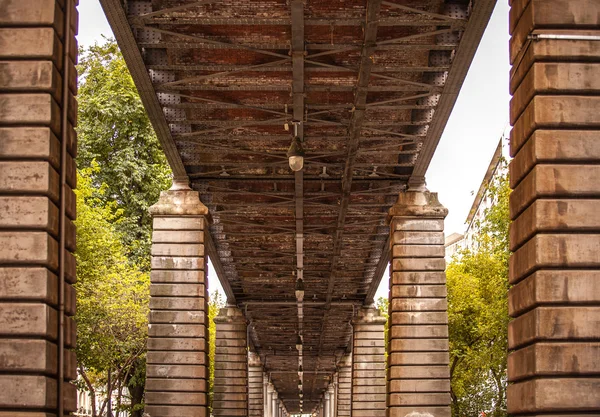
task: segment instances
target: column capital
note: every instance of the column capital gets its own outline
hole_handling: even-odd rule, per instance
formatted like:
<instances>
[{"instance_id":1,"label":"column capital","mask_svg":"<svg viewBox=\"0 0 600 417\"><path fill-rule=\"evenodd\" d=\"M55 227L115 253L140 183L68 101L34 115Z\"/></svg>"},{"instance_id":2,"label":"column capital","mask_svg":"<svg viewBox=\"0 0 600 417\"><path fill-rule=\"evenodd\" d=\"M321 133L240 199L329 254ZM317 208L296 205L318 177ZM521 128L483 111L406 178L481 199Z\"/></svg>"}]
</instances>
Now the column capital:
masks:
<instances>
[{"instance_id":1,"label":"column capital","mask_svg":"<svg viewBox=\"0 0 600 417\"><path fill-rule=\"evenodd\" d=\"M387 320L385 317L381 316L381 312L374 306L364 307L359 309L356 316L352 320L352 325L363 324L385 324Z\"/></svg>"},{"instance_id":2,"label":"column capital","mask_svg":"<svg viewBox=\"0 0 600 417\"><path fill-rule=\"evenodd\" d=\"M193 190L184 182L174 180L171 188L165 191L161 191L159 199L157 203L150 207L149 211L152 216L183 216L187 215L194 216L209 216L209 210L200 200L198 192Z\"/></svg>"},{"instance_id":3,"label":"column capital","mask_svg":"<svg viewBox=\"0 0 600 417\"><path fill-rule=\"evenodd\" d=\"M247 324L246 318L245 317L240 309L234 306L227 306L220 309L218 315L214 318L214 322L222 324L224 323Z\"/></svg>"},{"instance_id":4,"label":"column capital","mask_svg":"<svg viewBox=\"0 0 600 417\"><path fill-rule=\"evenodd\" d=\"M427 218L444 219L448 213L448 209L441 204L438 199L438 194L431 192L426 189L420 190L421 189L410 190L399 193L396 203L390 209L388 213L388 222L394 217Z\"/></svg>"},{"instance_id":5,"label":"column capital","mask_svg":"<svg viewBox=\"0 0 600 417\"><path fill-rule=\"evenodd\" d=\"M256 352L250 351L248 353L248 366L257 367L262 367L262 363L261 362L260 357Z\"/></svg>"}]
</instances>

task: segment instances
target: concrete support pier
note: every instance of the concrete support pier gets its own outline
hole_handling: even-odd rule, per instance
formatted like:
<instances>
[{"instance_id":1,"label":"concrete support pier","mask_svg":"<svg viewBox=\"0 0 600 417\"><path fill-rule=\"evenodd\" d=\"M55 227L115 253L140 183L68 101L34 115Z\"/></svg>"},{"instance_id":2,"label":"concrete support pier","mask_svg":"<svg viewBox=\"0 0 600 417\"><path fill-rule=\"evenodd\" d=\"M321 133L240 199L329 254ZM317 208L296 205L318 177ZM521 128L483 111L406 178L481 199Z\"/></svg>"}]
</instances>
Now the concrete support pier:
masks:
<instances>
[{"instance_id":1,"label":"concrete support pier","mask_svg":"<svg viewBox=\"0 0 600 417\"><path fill-rule=\"evenodd\" d=\"M515 319L509 324L508 344L511 351L508 361L508 411L513 415L583 415L600 411L600 94L600 2L591 0L512 0L510 14L511 105L510 114L512 125L510 179L513 190L510 200L510 214L513 221L510 232L510 269L509 314Z\"/></svg>"},{"instance_id":2,"label":"concrete support pier","mask_svg":"<svg viewBox=\"0 0 600 417\"><path fill-rule=\"evenodd\" d=\"M447 299L445 273L443 221L448 212L438 201L436 193L431 193L423 186L416 190L409 190L400 194L397 202L390 210L391 273L389 307L387 417L404 417L408 415L426 415L432 417L450 417L450 388L449 371Z\"/></svg>"},{"instance_id":3,"label":"concrete support pier","mask_svg":"<svg viewBox=\"0 0 600 417\"><path fill-rule=\"evenodd\" d=\"M75 1L39 0L5 0L0 2L0 361L0 416L61 416L76 411L76 388L69 382L76 378L75 341L75 294L72 286L75 282L75 228L76 204L73 190L76 186L75 158L77 146L75 128L77 119L76 80L77 43L75 39L78 18Z\"/></svg>"},{"instance_id":4,"label":"concrete support pier","mask_svg":"<svg viewBox=\"0 0 600 417\"><path fill-rule=\"evenodd\" d=\"M150 211L153 216L150 305L145 412L150 417L176 416L187 417L208 417L207 399L208 383L208 336L206 274L206 261L204 247L204 236L208 226L207 222L208 209L199 200L198 192L191 190L185 181L175 181L171 190L161 192L158 203L151 207Z\"/></svg>"},{"instance_id":5,"label":"concrete support pier","mask_svg":"<svg viewBox=\"0 0 600 417\"><path fill-rule=\"evenodd\" d=\"M352 417L384 417L386 408L385 339L384 327L386 320L375 307L361 308L353 321L352 382Z\"/></svg>"},{"instance_id":6,"label":"concrete support pier","mask_svg":"<svg viewBox=\"0 0 600 417\"><path fill-rule=\"evenodd\" d=\"M216 328L215 374L214 385L213 416L218 417L246 417L248 413L248 360L247 337L247 322L241 310L233 306L228 306L221 309L218 315L214 320Z\"/></svg>"},{"instance_id":7,"label":"concrete support pier","mask_svg":"<svg viewBox=\"0 0 600 417\"><path fill-rule=\"evenodd\" d=\"M264 398L263 391L264 387L263 372L263 368L259 357L255 352L249 351L248 354L248 415L252 417L264 417Z\"/></svg>"}]
</instances>

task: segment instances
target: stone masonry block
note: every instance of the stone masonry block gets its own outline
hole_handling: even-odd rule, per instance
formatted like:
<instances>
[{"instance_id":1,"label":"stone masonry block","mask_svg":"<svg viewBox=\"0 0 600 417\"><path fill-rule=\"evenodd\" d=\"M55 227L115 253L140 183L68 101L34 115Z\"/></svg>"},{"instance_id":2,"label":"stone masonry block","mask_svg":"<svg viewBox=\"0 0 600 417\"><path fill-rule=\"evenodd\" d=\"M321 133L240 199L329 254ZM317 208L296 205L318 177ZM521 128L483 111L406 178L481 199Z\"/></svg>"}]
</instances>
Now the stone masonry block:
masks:
<instances>
[{"instance_id":1,"label":"stone masonry block","mask_svg":"<svg viewBox=\"0 0 600 417\"><path fill-rule=\"evenodd\" d=\"M391 285L390 293L392 298L441 298L447 296L447 290L445 285Z\"/></svg>"},{"instance_id":2,"label":"stone masonry block","mask_svg":"<svg viewBox=\"0 0 600 417\"><path fill-rule=\"evenodd\" d=\"M389 382L389 393L405 393L450 392L450 379L394 379Z\"/></svg>"},{"instance_id":3,"label":"stone masonry block","mask_svg":"<svg viewBox=\"0 0 600 417\"><path fill-rule=\"evenodd\" d=\"M530 380L509 385L507 391L508 412L512 414L549 413L565 411L574 412L583 412L587 411L596 412L600 407L600 396L589 394L600 392L600 378L547 378Z\"/></svg>"},{"instance_id":4,"label":"stone masonry block","mask_svg":"<svg viewBox=\"0 0 600 417\"><path fill-rule=\"evenodd\" d=\"M395 271L445 271L445 258L396 258L392 260L392 269Z\"/></svg>"},{"instance_id":5,"label":"stone masonry block","mask_svg":"<svg viewBox=\"0 0 600 417\"><path fill-rule=\"evenodd\" d=\"M207 225L204 216L153 216L153 233L157 231L203 231Z\"/></svg>"},{"instance_id":6,"label":"stone masonry block","mask_svg":"<svg viewBox=\"0 0 600 417\"><path fill-rule=\"evenodd\" d=\"M58 280L57 276L45 268L35 267L26 268L20 267L4 267L0 269L0 299L8 299L12 301L22 300L25 301L40 301L56 307L58 301Z\"/></svg>"},{"instance_id":7,"label":"stone masonry block","mask_svg":"<svg viewBox=\"0 0 600 417\"><path fill-rule=\"evenodd\" d=\"M155 391L163 391L170 392L168 391L181 392L181 391L188 392L206 392L208 384L206 380L202 379L185 379L166 377L168 378L146 378L146 392Z\"/></svg>"},{"instance_id":8,"label":"stone masonry block","mask_svg":"<svg viewBox=\"0 0 600 417\"><path fill-rule=\"evenodd\" d=\"M204 270L206 261L204 257L185 257L163 256L152 256L151 261L151 265L152 269L182 270Z\"/></svg>"},{"instance_id":9,"label":"stone masonry block","mask_svg":"<svg viewBox=\"0 0 600 417\"><path fill-rule=\"evenodd\" d=\"M431 231L444 232L444 221L441 219L434 219L412 218L401 218L397 217L392 219L390 226L391 231Z\"/></svg>"},{"instance_id":10,"label":"stone masonry block","mask_svg":"<svg viewBox=\"0 0 600 417\"><path fill-rule=\"evenodd\" d=\"M60 160L60 142L48 127L0 127L0 154L3 158L18 159L43 159L49 161L54 168L58 171Z\"/></svg>"},{"instance_id":11,"label":"stone masonry block","mask_svg":"<svg viewBox=\"0 0 600 417\"><path fill-rule=\"evenodd\" d=\"M150 324L148 330L149 337L174 337L183 338L190 337L197 338L195 337L206 338L207 336L207 326L203 324L199 325L191 324Z\"/></svg>"},{"instance_id":12,"label":"stone masonry block","mask_svg":"<svg viewBox=\"0 0 600 417\"><path fill-rule=\"evenodd\" d=\"M10 232L0 231L0 262L11 264L23 264L27 263L34 264L43 264L55 271L58 267L58 242L45 232Z\"/></svg>"},{"instance_id":13,"label":"stone masonry block","mask_svg":"<svg viewBox=\"0 0 600 417\"><path fill-rule=\"evenodd\" d=\"M202 270L192 270L188 271L184 270L153 270L150 275L151 283L206 283L206 273Z\"/></svg>"},{"instance_id":14,"label":"stone masonry block","mask_svg":"<svg viewBox=\"0 0 600 417\"><path fill-rule=\"evenodd\" d=\"M543 376L557 376L600 375L600 342L578 342L574 343L537 343L518 350L511 353L508 358L510 381L514 382L522 379Z\"/></svg>"},{"instance_id":15,"label":"stone masonry block","mask_svg":"<svg viewBox=\"0 0 600 417\"><path fill-rule=\"evenodd\" d=\"M392 271L390 279L392 285L403 284L446 284L446 277L445 272L441 271Z\"/></svg>"},{"instance_id":16,"label":"stone masonry block","mask_svg":"<svg viewBox=\"0 0 600 417\"><path fill-rule=\"evenodd\" d=\"M23 58L34 59L47 59L53 61L61 71L62 67L62 45L54 29L50 27L44 28L4 28L0 29L0 58L7 59Z\"/></svg>"},{"instance_id":17,"label":"stone masonry block","mask_svg":"<svg viewBox=\"0 0 600 417\"><path fill-rule=\"evenodd\" d=\"M544 198L558 198L566 196L573 198L596 198L600 196L600 165L589 165L585 164L575 165L554 165L536 165L514 190L510 197L510 216L513 221L528 206L537 199Z\"/></svg>"},{"instance_id":18,"label":"stone masonry block","mask_svg":"<svg viewBox=\"0 0 600 417\"><path fill-rule=\"evenodd\" d=\"M511 144L514 144L515 149L519 149L527 138L537 129L556 128L562 129L567 128L576 128L597 129L600 125L600 113L596 111L600 104L600 96L571 96L539 95L534 97L515 123L511 133Z\"/></svg>"},{"instance_id":19,"label":"stone masonry block","mask_svg":"<svg viewBox=\"0 0 600 417\"><path fill-rule=\"evenodd\" d=\"M600 234L537 234L511 256L509 264L509 280L511 284L515 284L529 274L540 268L598 268L600 264Z\"/></svg>"},{"instance_id":20,"label":"stone masonry block","mask_svg":"<svg viewBox=\"0 0 600 417\"><path fill-rule=\"evenodd\" d=\"M59 192L59 177L58 172L53 169L48 162L28 161L0 161L0 191L7 193L43 194L49 196L54 202L58 202Z\"/></svg>"},{"instance_id":21,"label":"stone masonry block","mask_svg":"<svg viewBox=\"0 0 600 417\"><path fill-rule=\"evenodd\" d=\"M197 365L207 365L207 353L200 351L189 351L185 352L171 351L149 351L147 354L147 363L152 364Z\"/></svg>"},{"instance_id":22,"label":"stone masonry block","mask_svg":"<svg viewBox=\"0 0 600 417\"><path fill-rule=\"evenodd\" d=\"M415 311L447 311L447 302L446 298L399 298L395 299L392 299L390 305L390 312Z\"/></svg>"},{"instance_id":23,"label":"stone masonry block","mask_svg":"<svg viewBox=\"0 0 600 417\"><path fill-rule=\"evenodd\" d=\"M398 352L419 351L417 352L436 351L447 351L449 348L449 344L448 339L441 339L437 338L427 339L416 339L394 338L390 338L389 349L389 353Z\"/></svg>"},{"instance_id":24,"label":"stone masonry block","mask_svg":"<svg viewBox=\"0 0 600 417\"><path fill-rule=\"evenodd\" d=\"M157 296L160 297L203 297L206 292L206 288L204 284L180 283L153 283L150 287L150 293L151 297Z\"/></svg>"},{"instance_id":25,"label":"stone masonry block","mask_svg":"<svg viewBox=\"0 0 600 417\"><path fill-rule=\"evenodd\" d=\"M449 364L449 352L403 352L401 353L391 353L389 363L396 365L438 365Z\"/></svg>"},{"instance_id":26,"label":"stone masonry block","mask_svg":"<svg viewBox=\"0 0 600 417\"><path fill-rule=\"evenodd\" d=\"M553 199L542 199L534 201L510 226L510 234L511 250L514 251L536 233L561 232L600 232L600 199L575 199L571 200L563 199L559 200Z\"/></svg>"},{"instance_id":27,"label":"stone masonry block","mask_svg":"<svg viewBox=\"0 0 600 417\"><path fill-rule=\"evenodd\" d=\"M166 323L173 324L177 323L188 324L203 324L208 327L207 319L208 320L207 316L204 311L151 311L149 315L149 322L153 324L156 323Z\"/></svg>"},{"instance_id":28,"label":"stone masonry block","mask_svg":"<svg viewBox=\"0 0 600 417\"><path fill-rule=\"evenodd\" d=\"M152 234L152 241L155 243L159 243L163 244L168 243L204 243L204 236L205 232L202 230L179 230L175 232L171 230L154 230Z\"/></svg>"},{"instance_id":29,"label":"stone masonry block","mask_svg":"<svg viewBox=\"0 0 600 417\"><path fill-rule=\"evenodd\" d=\"M50 233L54 236L58 236L58 220L59 218L58 209L49 198L40 196L31 196L27 197L21 196L0 196L0 227L5 228L28 229L39 229L44 230Z\"/></svg>"},{"instance_id":30,"label":"stone masonry block","mask_svg":"<svg viewBox=\"0 0 600 417\"><path fill-rule=\"evenodd\" d=\"M178 351L206 351L207 347L207 341L203 338L159 338L156 337L148 339L147 346L147 350L156 350L163 351L167 350Z\"/></svg>"},{"instance_id":31,"label":"stone masonry block","mask_svg":"<svg viewBox=\"0 0 600 417\"><path fill-rule=\"evenodd\" d=\"M148 396L149 398L145 400L145 403L151 405L174 405L197 406L207 405L207 396L205 393L197 392L152 392L152 395Z\"/></svg>"},{"instance_id":32,"label":"stone masonry block","mask_svg":"<svg viewBox=\"0 0 600 417\"><path fill-rule=\"evenodd\" d=\"M532 342L541 341L574 341L599 340L598 330L600 326L600 307L594 306L578 306L574 307L540 307L530 311L516 318L509 323L508 331L509 349L515 349Z\"/></svg>"},{"instance_id":33,"label":"stone masonry block","mask_svg":"<svg viewBox=\"0 0 600 417\"><path fill-rule=\"evenodd\" d=\"M147 377L152 378L177 378L208 379L208 374L207 367L203 365L184 365L176 364L178 365L164 364L147 364Z\"/></svg>"},{"instance_id":34,"label":"stone masonry block","mask_svg":"<svg viewBox=\"0 0 600 417\"><path fill-rule=\"evenodd\" d=\"M400 325L405 324L417 325L440 324L448 324L448 314L445 312L419 312L406 312L392 313L391 318L391 323Z\"/></svg>"},{"instance_id":35,"label":"stone masonry block","mask_svg":"<svg viewBox=\"0 0 600 417\"><path fill-rule=\"evenodd\" d=\"M429 232L407 231L392 232L392 241L393 245L444 245L444 237L443 233L439 232Z\"/></svg>"},{"instance_id":36,"label":"stone masonry block","mask_svg":"<svg viewBox=\"0 0 600 417\"><path fill-rule=\"evenodd\" d=\"M451 403L450 396L450 392L446 393L419 393L413 394L409 393L395 394L390 394L388 397L388 406L392 407L395 406L447 406Z\"/></svg>"},{"instance_id":37,"label":"stone masonry block","mask_svg":"<svg viewBox=\"0 0 600 417\"><path fill-rule=\"evenodd\" d=\"M392 258L443 258L445 255L444 246L440 245L394 245L392 249Z\"/></svg>"},{"instance_id":38,"label":"stone masonry block","mask_svg":"<svg viewBox=\"0 0 600 417\"><path fill-rule=\"evenodd\" d=\"M421 365L414 366L398 365L390 365L388 369L388 375L390 380L397 379L449 379L449 367L446 365L429 365L425 366Z\"/></svg>"},{"instance_id":39,"label":"stone masonry block","mask_svg":"<svg viewBox=\"0 0 600 417\"><path fill-rule=\"evenodd\" d=\"M158 256L195 257L204 257L204 244L182 243L153 243L152 245L151 254L154 256Z\"/></svg>"},{"instance_id":40,"label":"stone masonry block","mask_svg":"<svg viewBox=\"0 0 600 417\"><path fill-rule=\"evenodd\" d=\"M576 164L582 162L600 161L600 130L536 130L522 145L518 150L515 145L511 145L511 154L514 158L509 165L511 188L515 189L518 184L533 167L538 164L559 163L567 163Z\"/></svg>"},{"instance_id":41,"label":"stone masonry block","mask_svg":"<svg viewBox=\"0 0 600 417\"><path fill-rule=\"evenodd\" d=\"M389 334L391 338L444 338L448 337L448 325L397 325L393 323L390 327Z\"/></svg>"},{"instance_id":42,"label":"stone masonry block","mask_svg":"<svg viewBox=\"0 0 600 417\"><path fill-rule=\"evenodd\" d=\"M0 114L0 125L12 124L32 124L49 126L56 135L60 135L60 107L50 94L38 93L40 94L0 94L0 106L3 110Z\"/></svg>"},{"instance_id":43,"label":"stone masonry block","mask_svg":"<svg viewBox=\"0 0 600 417\"><path fill-rule=\"evenodd\" d=\"M149 304L151 310L181 310L204 311L208 308L206 299L199 297L151 297Z\"/></svg>"},{"instance_id":44,"label":"stone masonry block","mask_svg":"<svg viewBox=\"0 0 600 417\"><path fill-rule=\"evenodd\" d=\"M0 90L12 92L26 92L30 93L41 92L45 92L51 94L54 99L60 103L61 97L62 79L57 69L51 61L0 61Z\"/></svg>"},{"instance_id":45,"label":"stone masonry block","mask_svg":"<svg viewBox=\"0 0 600 417\"><path fill-rule=\"evenodd\" d=\"M509 289L508 303L510 316L515 317L525 311L541 305L565 305L570 303L575 304L600 304L600 271L594 270L543 270L537 271Z\"/></svg>"}]
</instances>

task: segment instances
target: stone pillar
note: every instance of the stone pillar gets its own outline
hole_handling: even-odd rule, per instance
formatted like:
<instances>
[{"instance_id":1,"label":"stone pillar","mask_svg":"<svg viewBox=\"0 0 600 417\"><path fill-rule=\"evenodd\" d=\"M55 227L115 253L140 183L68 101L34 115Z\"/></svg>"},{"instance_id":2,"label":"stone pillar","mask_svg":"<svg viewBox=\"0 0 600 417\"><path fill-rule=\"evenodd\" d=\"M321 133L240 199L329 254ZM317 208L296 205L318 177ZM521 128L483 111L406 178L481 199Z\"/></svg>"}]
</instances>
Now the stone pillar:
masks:
<instances>
[{"instance_id":1,"label":"stone pillar","mask_svg":"<svg viewBox=\"0 0 600 417\"><path fill-rule=\"evenodd\" d=\"M334 403L336 402L335 395L335 386L333 382L329 385L328 389L329 397L329 416L331 417L335 417L336 404Z\"/></svg>"},{"instance_id":2,"label":"stone pillar","mask_svg":"<svg viewBox=\"0 0 600 417\"><path fill-rule=\"evenodd\" d=\"M274 388L273 384L269 381L267 388L267 398L265 412L265 417L274 417L273 414L273 408L272 403L273 405Z\"/></svg>"},{"instance_id":3,"label":"stone pillar","mask_svg":"<svg viewBox=\"0 0 600 417\"><path fill-rule=\"evenodd\" d=\"M386 408L385 395L386 390L385 363L385 340L384 327L386 320L375 307L361 308L353 321L353 353L352 362L353 366L352 385L352 409L351 416L356 417L384 417Z\"/></svg>"},{"instance_id":4,"label":"stone pillar","mask_svg":"<svg viewBox=\"0 0 600 417\"><path fill-rule=\"evenodd\" d=\"M350 413L352 394L352 359L351 354L347 354L342 357L342 359L338 367L338 389L337 412L337 417L350 417Z\"/></svg>"},{"instance_id":5,"label":"stone pillar","mask_svg":"<svg viewBox=\"0 0 600 417\"><path fill-rule=\"evenodd\" d=\"M600 411L600 103L600 42L588 35L598 36L600 2L590 0L512 0L510 15L511 95L510 116L512 124L510 178L512 193L510 199L510 248L513 253L510 260L509 282L513 285L509 292L509 314L514 318L509 325L508 338L510 353L508 360L508 412L514 415L583 415Z\"/></svg>"},{"instance_id":6,"label":"stone pillar","mask_svg":"<svg viewBox=\"0 0 600 417\"><path fill-rule=\"evenodd\" d=\"M251 416L263 417L264 396L263 395L263 371L260 357L255 352L249 351L248 354L248 415Z\"/></svg>"},{"instance_id":7,"label":"stone pillar","mask_svg":"<svg viewBox=\"0 0 600 417\"><path fill-rule=\"evenodd\" d=\"M329 390L328 388L324 393L323 408L323 413L324 417L332 417L330 413L331 410L330 405L330 399L331 401Z\"/></svg>"},{"instance_id":8,"label":"stone pillar","mask_svg":"<svg viewBox=\"0 0 600 417\"><path fill-rule=\"evenodd\" d=\"M0 416L33 416L42 410L53 415L66 415L76 410L76 388L68 382L76 378L75 341L75 294L72 286L75 281L75 226L75 197L72 190L76 184L75 156L77 147L75 129L77 115L75 62L77 55L75 36L77 29L77 13L74 1L47 0L43 1L5 0L0 4L0 159Z\"/></svg>"},{"instance_id":9,"label":"stone pillar","mask_svg":"<svg viewBox=\"0 0 600 417\"><path fill-rule=\"evenodd\" d=\"M191 190L186 181L176 181L170 190L161 192L159 201L149 209L153 217L149 329L145 407L145 412L149 417L170 416L208 416L207 402L208 380L208 338L206 274L206 261L204 247L205 232L208 228L207 220L208 210L199 200L198 192Z\"/></svg>"},{"instance_id":10,"label":"stone pillar","mask_svg":"<svg viewBox=\"0 0 600 417\"><path fill-rule=\"evenodd\" d=\"M247 322L241 310L231 305L221 309L218 315L214 320L216 328L215 372L214 385L213 416L218 417L224 417L247 416L248 410L248 361L247 338Z\"/></svg>"},{"instance_id":11,"label":"stone pillar","mask_svg":"<svg viewBox=\"0 0 600 417\"><path fill-rule=\"evenodd\" d=\"M450 395L448 339L447 297L445 273L443 221L448 212L438 201L436 193L431 193L423 186L421 190L410 190L399 195L397 203L390 209L391 272L390 287L388 347L388 417L403 417L409 415L428 415L432 417L450 417Z\"/></svg>"},{"instance_id":12,"label":"stone pillar","mask_svg":"<svg viewBox=\"0 0 600 417\"><path fill-rule=\"evenodd\" d=\"M272 396L272 401L271 405L272 409L272 417L279 417L278 399L278 395L277 391L274 390Z\"/></svg>"},{"instance_id":13,"label":"stone pillar","mask_svg":"<svg viewBox=\"0 0 600 417\"><path fill-rule=\"evenodd\" d=\"M263 417L268 417L269 415L269 409L268 405L269 397L269 382L267 374L263 372Z\"/></svg>"}]
</instances>

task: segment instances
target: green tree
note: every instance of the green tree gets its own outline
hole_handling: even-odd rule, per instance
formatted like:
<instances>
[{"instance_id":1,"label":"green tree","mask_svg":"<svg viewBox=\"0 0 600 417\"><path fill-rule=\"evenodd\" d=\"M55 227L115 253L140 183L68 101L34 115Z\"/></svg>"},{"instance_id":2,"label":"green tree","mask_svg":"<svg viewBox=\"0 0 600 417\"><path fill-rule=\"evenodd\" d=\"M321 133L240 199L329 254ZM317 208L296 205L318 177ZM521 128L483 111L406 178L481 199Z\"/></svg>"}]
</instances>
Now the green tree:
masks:
<instances>
[{"instance_id":1,"label":"green tree","mask_svg":"<svg viewBox=\"0 0 600 417\"><path fill-rule=\"evenodd\" d=\"M171 181L171 172L146 113L125 62L114 40L108 40L104 45L95 45L80 51L80 61L78 68L80 79L78 98L78 165L82 168L89 168L94 161L102 168L91 173L92 185L97 188L104 183L105 191L100 197L106 202L115 202L115 208L122 210L120 221L114 224L124 244L124 249L129 259L144 270L149 270L151 231L151 220L147 209L158 200L160 191L169 188Z\"/></svg>"},{"instance_id":2,"label":"green tree","mask_svg":"<svg viewBox=\"0 0 600 417\"><path fill-rule=\"evenodd\" d=\"M99 396L104 398L98 411L93 400L93 416L103 415L108 403L108 393L117 392L116 409L122 408L122 400L125 385L130 385L139 371L139 363L145 355L149 293L149 276L130 262L116 226L121 220L122 211L116 208L114 203L105 201L106 186L102 183L97 189L92 183L93 173L99 169L93 163L91 168L82 170L78 176L78 188L76 192L78 216L76 222L78 243L76 252L78 281L75 286L78 295L76 317L78 336L76 351L81 378L80 387L88 391L94 400ZM142 399L134 396L129 401L134 408Z\"/></svg>"},{"instance_id":3,"label":"green tree","mask_svg":"<svg viewBox=\"0 0 600 417\"><path fill-rule=\"evenodd\" d=\"M220 309L225 306L225 302L221 294L217 290L210 294L209 301L208 320L209 318L209 392L209 407L212 413L213 388L214 386L214 368L216 345L216 324L214 323L214 319L218 314Z\"/></svg>"},{"instance_id":4,"label":"green tree","mask_svg":"<svg viewBox=\"0 0 600 417\"><path fill-rule=\"evenodd\" d=\"M495 416L506 416L506 399L507 335L509 318L507 309L509 248L508 243L508 230L510 222L508 208L510 189L507 176L501 176L489 185L486 197L492 200L493 204L485 210L483 220L474 225L478 231L473 249L464 251L447 266L448 301L452 411L454 417L474 416L484 411Z\"/></svg>"}]
</instances>

